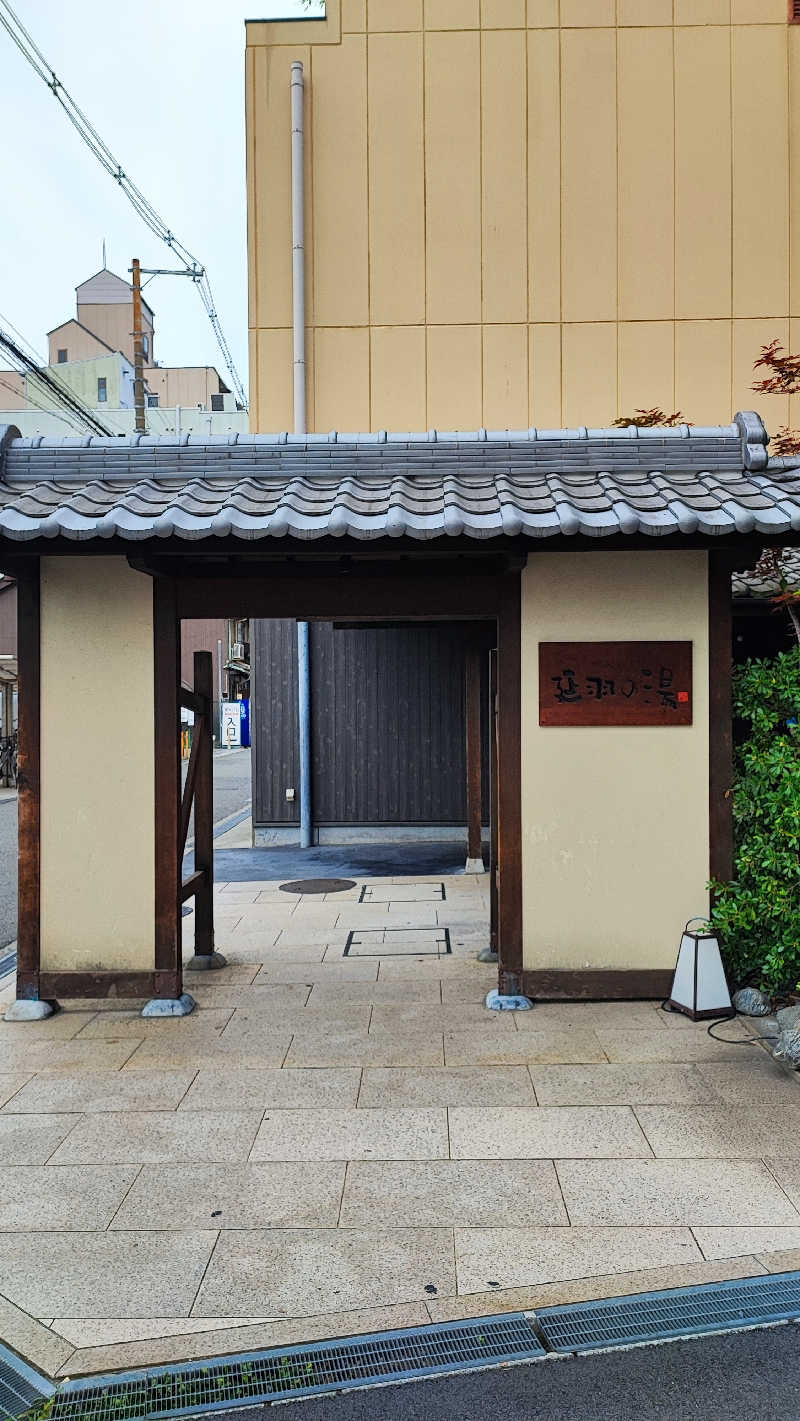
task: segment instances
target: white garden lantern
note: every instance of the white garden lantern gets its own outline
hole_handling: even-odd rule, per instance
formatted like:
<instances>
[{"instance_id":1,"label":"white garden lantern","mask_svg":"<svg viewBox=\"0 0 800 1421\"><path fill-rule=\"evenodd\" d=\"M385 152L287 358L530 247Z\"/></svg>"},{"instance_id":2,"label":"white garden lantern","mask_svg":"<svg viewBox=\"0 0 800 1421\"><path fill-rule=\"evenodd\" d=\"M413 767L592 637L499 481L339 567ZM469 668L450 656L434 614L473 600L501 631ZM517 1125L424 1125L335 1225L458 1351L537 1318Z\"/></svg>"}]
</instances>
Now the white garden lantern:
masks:
<instances>
[{"instance_id":1,"label":"white garden lantern","mask_svg":"<svg viewBox=\"0 0 800 1421\"><path fill-rule=\"evenodd\" d=\"M668 1005L672 1009L682 1012L695 1021L706 1018L718 1018L735 1015L723 967L718 941L715 934L709 930L705 919L691 919L686 925L682 937ZM692 924L703 924L699 929L694 929Z\"/></svg>"}]
</instances>

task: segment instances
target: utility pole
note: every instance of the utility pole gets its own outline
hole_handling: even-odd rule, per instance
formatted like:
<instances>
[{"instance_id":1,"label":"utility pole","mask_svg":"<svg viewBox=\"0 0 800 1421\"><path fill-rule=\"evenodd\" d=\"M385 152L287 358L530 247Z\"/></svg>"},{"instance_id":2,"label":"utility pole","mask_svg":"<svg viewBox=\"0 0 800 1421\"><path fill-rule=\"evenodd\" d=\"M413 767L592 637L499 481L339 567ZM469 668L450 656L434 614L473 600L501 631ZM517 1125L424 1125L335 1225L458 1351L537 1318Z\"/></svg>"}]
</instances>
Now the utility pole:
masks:
<instances>
[{"instance_id":1,"label":"utility pole","mask_svg":"<svg viewBox=\"0 0 800 1421\"><path fill-rule=\"evenodd\" d=\"M137 433L146 433L143 364L143 339L142 316L141 275L139 259L133 258L132 265L134 364L135 429Z\"/></svg>"}]
</instances>

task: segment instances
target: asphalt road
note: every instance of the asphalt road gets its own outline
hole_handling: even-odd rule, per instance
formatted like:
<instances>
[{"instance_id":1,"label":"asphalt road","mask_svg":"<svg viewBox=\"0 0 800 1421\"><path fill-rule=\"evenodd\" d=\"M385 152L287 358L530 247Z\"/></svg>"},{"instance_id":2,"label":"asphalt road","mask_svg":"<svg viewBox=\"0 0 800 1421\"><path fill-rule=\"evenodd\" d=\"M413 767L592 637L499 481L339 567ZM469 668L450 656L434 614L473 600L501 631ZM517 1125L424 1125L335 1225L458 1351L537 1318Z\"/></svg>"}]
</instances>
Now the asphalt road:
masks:
<instances>
[{"instance_id":1,"label":"asphalt road","mask_svg":"<svg viewBox=\"0 0 800 1421\"><path fill-rule=\"evenodd\" d=\"M215 824L248 806L251 799L251 749L215 750L213 761L214 787L214 818Z\"/></svg>"},{"instance_id":2,"label":"asphalt road","mask_svg":"<svg viewBox=\"0 0 800 1421\"><path fill-rule=\"evenodd\" d=\"M17 799L13 798L0 801L0 949L16 938L17 928Z\"/></svg>"},{"instance_id":3,"label":"asphalt road","mask_svg":"<svg viewBox=\"0 0 800 1421\"><path fill-rule=\"evenodd\" d=\"M745 1416L748 1421L797 1421L800 1416L800 1324L792 1325L561 1360L550 1359L533 1364L329 1396L320 1399L216 1414L242 1421L392 1421L562 1421L721 1421Z\"/></svg>"},{"instance_id":4,"label":"asphalt road","mask_svg":"<svg viewBox=\"0 0 800 1421\"><path fill-rule=\"evenodd\" d=\"M215 750L213 756L214 802L214 826L249 807L251 799L251 750L247 749ZM189 760L181 760L181 785L185 784ZM194 831L194 811L191 813L188 841L191 849Z\"/></svg>"}]
</instances>

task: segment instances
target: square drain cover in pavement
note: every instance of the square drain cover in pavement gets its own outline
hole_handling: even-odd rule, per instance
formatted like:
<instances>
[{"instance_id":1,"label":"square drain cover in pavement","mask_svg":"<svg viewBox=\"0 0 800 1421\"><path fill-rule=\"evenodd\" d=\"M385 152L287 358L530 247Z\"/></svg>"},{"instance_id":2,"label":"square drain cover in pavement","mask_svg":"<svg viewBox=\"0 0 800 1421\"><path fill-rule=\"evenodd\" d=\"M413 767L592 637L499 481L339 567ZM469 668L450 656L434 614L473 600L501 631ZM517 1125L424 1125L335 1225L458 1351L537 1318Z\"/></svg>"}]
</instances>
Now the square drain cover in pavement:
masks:
<instances>
[{"instance_id":1,"label":"square drain cover in pavement","mask_svg":"<svg viewBox=\"0 0 800 1421\"><path fill-rule=\"evenodd\" d=\"M446 896L444 883L420 883L410 882L401 884L364 884L358 902L367 903L400 902L443 902Z\"/></svg>"},{"instance_id":2,"label":"square drain cover in pavement","mask_svg":"<svg viewBox=\"0 0 800 1421\"><path fill-rule=\"evenodd\" d=\"M349 933L343 955L352 957L405 955L412 956L432 955L441 956L451 954L451 949L449 929L442 927L431 928L357 929Z\"/></svg>"}]
</instances>

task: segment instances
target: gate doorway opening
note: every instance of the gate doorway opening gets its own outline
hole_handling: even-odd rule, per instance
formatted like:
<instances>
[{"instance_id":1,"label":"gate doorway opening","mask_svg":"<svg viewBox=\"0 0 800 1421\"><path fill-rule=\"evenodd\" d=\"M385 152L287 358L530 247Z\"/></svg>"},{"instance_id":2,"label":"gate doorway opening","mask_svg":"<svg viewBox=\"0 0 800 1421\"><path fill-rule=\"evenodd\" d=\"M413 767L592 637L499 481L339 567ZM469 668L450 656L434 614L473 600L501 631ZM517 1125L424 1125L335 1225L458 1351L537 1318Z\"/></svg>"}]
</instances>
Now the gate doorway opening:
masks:
<instances>
[{"instance_id":1,"label":"gate doorway opening","mask_svg":"<svg viewBox=\"0 0 800 1421\"><path fill-rule=\"evenodd\" d=\"M275 883L311 878L349 878L359 883L359 892L372 893L363 881L375 878L426 879L485 868L486 933L481 947L498 955L505 922L506 955L499 954L501 987L517 991L521 959L521 896L519 838L519 570L487 568L484 560L462 559L421 572L419 560L388 574L384 563L353 569L308 563L300 570L282 565L225 575L184 567L171 578L155 569L156 626L157 973L169 973L179 996L183 958L180 939L195 934L190 968L223 965L215 937L215 912L225 901L220 885ZM247 822L234 833L214 808L215 767L244 752L214 748L215 698L210 653L195 654L192 687L180 682L180 628L185 620L225 616L294 624L291 612L312 624L312 635L330 631L343 644L352 630L385 634L427 628L460 664L461 724L440 728L443 745L451 732L459 744L441 773L460 774L465 813L460 826L437 839L435 829L421 836L373 833L371 842L315 843L308 849L281 842L247 844ZM281 697L272 697L268 715L261 715L257 690L251 715L257 754L283 733ZM182 770L174 733L182 711L194 719L192 751ZM350 764L352 793L364 792L359 779L370 767ZM325 728L318 730L317 766L325 752ZM375 695L376 687L363 683L357 690L362 701ZM501 765L504 753L508 772L504 807ZM503 825L508 846L506 873L502 871Z\"/></svg>"}]
</instances>

